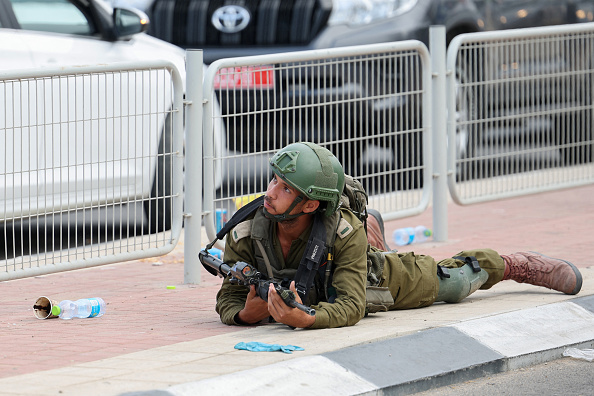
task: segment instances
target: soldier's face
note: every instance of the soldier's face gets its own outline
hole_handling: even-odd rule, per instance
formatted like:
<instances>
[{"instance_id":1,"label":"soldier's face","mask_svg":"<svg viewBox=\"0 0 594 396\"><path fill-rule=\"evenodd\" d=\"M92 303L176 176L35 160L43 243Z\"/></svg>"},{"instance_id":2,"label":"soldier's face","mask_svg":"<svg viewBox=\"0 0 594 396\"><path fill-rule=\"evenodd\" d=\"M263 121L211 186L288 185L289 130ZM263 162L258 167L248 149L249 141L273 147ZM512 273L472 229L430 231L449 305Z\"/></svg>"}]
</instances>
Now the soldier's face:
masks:
<instances>
[{"instance_id":1,"label":"soldier's face","mask_svg":"<svg viewBox=\"0 0 594 396\"><path fill-rule=\"evenodd\" d=\"M264 199L264 206L268 212L274 215L279 214L283 214L291 205L295 199L299 196L299 192L286 183L281 179L274 175L268 186L265 198ZM290 214L296 214L301 212L304 204L308 201L305 199L304 201L299 203L291 212Z\"/></svg>"}]
</instances>

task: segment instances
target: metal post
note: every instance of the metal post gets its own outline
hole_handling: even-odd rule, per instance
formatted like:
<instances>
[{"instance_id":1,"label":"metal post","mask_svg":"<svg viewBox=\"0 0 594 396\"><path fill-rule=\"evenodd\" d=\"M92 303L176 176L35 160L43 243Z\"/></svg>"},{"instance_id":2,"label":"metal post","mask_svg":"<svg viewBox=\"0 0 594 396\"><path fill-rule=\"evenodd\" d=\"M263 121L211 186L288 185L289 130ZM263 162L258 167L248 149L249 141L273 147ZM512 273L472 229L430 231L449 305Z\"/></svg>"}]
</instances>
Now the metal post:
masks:
<instances>
[{"instance_id":1,"label":"metal post","mask_svg":"<svg viewBox=\"0 0 594 396\"><path fill-rule=\"evenodd\" d=\"M185 177L184 183L185 189L185 214L184 249L184 284L199 284L201 279L201 265L198 258L198 254L201 248L202 192L202 137L203 131L202 127L203 113L203 50L186 50L186 106Z\"/></svg>"},{"instance_id":2,"label":"metal post","mask_svg":"<svg viewBox=\"0 0 594 396\"><path fill-rule=\"evenodd\" d=\"M447 214L448 206L447 165L447 141L446 68L446 35L444 26L430 26L430 50L432 69L432 117L433 145L432 149L433 157L433 224L434 240L442 242L448 240L448 221Z\"/></svg>"}]
</instances>

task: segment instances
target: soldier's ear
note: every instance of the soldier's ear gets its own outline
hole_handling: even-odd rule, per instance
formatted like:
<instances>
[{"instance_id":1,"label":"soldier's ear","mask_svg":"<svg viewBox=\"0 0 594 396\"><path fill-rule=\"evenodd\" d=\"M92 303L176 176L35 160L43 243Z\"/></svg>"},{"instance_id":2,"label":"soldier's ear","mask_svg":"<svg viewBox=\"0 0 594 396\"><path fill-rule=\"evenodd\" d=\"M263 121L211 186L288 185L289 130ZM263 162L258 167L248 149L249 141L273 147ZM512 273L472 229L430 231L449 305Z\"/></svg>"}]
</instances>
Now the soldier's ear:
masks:
<instances>
[{"instance_id":1,"label":"soldier's ear","mask_svg":"<svg viewBox=\"0 0 594 396\"><path fill-rule=\"evenodd\" d=\"M312 213L316 210L317 210L320 205L320 201L316 200L308 200L304 205L302 211L305 213Z\"/></svg>"}]
</instances>

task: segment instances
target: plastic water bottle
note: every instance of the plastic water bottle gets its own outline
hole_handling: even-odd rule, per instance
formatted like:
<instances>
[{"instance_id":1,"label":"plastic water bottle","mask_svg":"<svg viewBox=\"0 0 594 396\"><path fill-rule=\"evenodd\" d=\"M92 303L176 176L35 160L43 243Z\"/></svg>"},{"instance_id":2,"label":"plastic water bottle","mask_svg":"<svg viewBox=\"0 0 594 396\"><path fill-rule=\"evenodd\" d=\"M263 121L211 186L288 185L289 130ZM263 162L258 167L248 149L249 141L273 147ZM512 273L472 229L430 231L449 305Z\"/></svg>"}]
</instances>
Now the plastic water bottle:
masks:
<instances>
[{"instance_id":1,"label":"plastic water bottle","mask_svg":"<svg viewBox=\"0 0 594 396\"><path fill-rule=\"evenodd\" d=\"M224 253L223 251L217 248L211 247L207 252L221 260L223 259Z\"/></svg>"},{"instance_id":2,"label":"plastic water bottle","mask_svg":"<svg viewBox=\"0 0 594 396\"><path fill-rule=\"evenodd\" d=\"M227 222L227 209L220 209L220 208L215 211L216 226L217 234L224 227Z\"/></svg>"},{"instance_id":3,"label":"plastic water bottle","mask_svg":"<svg viewBox=\"0 0 594 396\"><path fill-rule=\"evenodd\" d=\"M582 349L582 350L575 348L568 348L563 352L563 356L573 357L573 358L586 360L590 362L594 362L594 349Z\"/></svg>"},{"instance_id":4,"label":"plastic water bottle","mask_svg":"<svg viewBox=\"0 0 594 396\"><path fill-rule=\"evenodd\" d=\"M420 226L415 227L415 231L414 242L420 243L423 242L427 241L432 235L432 230L422 225L418 225Z\"/></svg>"},{"instance_id":5,"label":"plastic water bottle","mask_svg":"<svg viewBox=\"0 0 594 396\"><path fill-rule=\"evenodd\" d=\"M408 227L396 229L393 234L393 239L396 244L400 246L408 245L414 242L418 243L427 241L432 234L431 230L424 226L420 225L416 227Z\"/></svg>"},{"instance_id":6,"label":"plastic water bottle","mask_svg":"<svg viewBox=\"0 0 594 396\"><path fill-rule=\"evenodd\" d=\"M80 299L75 301L67 300L62 300L59 304L52 307L52 314L66 320L74 318L89 318L102 316L105 312L106 304L102 298L97 297L93 298Z\"/></svg>"}]
</instances>

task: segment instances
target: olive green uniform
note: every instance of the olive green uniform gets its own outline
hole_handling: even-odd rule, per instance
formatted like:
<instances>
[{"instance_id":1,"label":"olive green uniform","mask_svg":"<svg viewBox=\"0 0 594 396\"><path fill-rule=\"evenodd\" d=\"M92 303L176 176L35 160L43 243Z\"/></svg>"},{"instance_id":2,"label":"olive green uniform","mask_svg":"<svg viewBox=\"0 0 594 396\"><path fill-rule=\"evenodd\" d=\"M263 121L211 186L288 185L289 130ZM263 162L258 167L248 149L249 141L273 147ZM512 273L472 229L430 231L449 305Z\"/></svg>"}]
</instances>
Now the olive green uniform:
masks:
<instances>
[{"instance_id":1,"label":"olive green uniform","mask_svg":"<svg viewBox=\"0 0 594 396\"><path fill-rule=\"evenodd\" d=\"M305 303L316 310L315 321L311 328L328 328L354 325L365 315L366 301L368 241L363 225L350 211L343 209L336 213L336 238L334 243L333 280L332 284L336 291L336 297L333 303L326 302L325 296L318 296L312 288ZM293 279L305 250L313 224L297 240L293 241L286 261L284 260L279 241L276 235L276 224L265 218L260 207L251 218L236 226L227 236L225 252L225 261L231 263L242 261L256 266L261 273L268 274L267 269L255 252L253 239L259 240L264 247L274 254L275 258L270 260L274 278L278 280L289 280ZM435 302L439 288L439 280L436 261L431 256L389 252L384 254L385 262L379 286L388 287L395 302L388 309L404 309L428 306ZM235 319L236 315L244 306L249 291L245 286L233 285L226 278L217 295L216 309L223 323L230 324L238 324ZM476 256L481 267L490 276L481 289L486 289L503 279L504 261L495 251L488 249L461 252L458 256ZM464 261L450 258L440 261L439 265L452 268L464 266Z\"/></svg>"}]
</instances>

